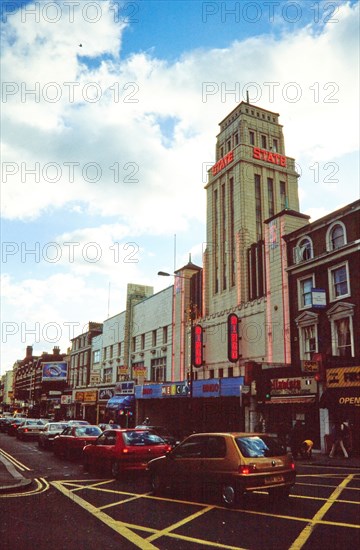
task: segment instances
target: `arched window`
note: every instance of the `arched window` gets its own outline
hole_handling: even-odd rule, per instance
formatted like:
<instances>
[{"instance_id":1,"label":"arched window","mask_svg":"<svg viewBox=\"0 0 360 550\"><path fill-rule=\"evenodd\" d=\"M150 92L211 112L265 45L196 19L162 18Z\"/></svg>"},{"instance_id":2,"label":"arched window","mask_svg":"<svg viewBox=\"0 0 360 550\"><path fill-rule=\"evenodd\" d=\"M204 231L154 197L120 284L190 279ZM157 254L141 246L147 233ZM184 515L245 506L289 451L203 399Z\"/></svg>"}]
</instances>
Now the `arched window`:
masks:
<instances>
[{"instance_id":1,"label":"arched window","mask_svg":"<svg viewBox=\"0 0 360 550\"><path fill-rule=\"evenodd\" d=\"M299 263L310 259L313 258L313 245L311 239L308 237L303 237L298 241L297 245L294 250L294 261L295 263Z\"/></svg>"},{"instance_id":2,"label":"arched window","mask_svg":"<svg viewBox=\"0 0 360 550\"><path fill-rule=\"evenodd\" d=\"M345 227L343 223L338 221L331 225L328 230L327 237L327 250L335 250L345 245L346 243L346 232Z\"/></svg>"}]
</instances>

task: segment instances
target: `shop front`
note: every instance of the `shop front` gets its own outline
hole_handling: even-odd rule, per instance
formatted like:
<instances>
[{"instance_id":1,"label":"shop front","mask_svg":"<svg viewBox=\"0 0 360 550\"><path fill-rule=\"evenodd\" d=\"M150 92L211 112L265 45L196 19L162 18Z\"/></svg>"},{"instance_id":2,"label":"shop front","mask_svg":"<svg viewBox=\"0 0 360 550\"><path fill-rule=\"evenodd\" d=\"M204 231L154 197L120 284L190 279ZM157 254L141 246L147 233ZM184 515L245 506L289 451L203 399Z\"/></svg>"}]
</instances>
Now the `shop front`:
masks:
<instances>
[{"instance_id":1,"label":"shop front","mask_svg":"<svg viewBox=\"0 0 360 550\"><path fill-rule=\"evenodd\" d=\"M123 428L134 427L135 425L135 385L133 381L128 381L124 382L118 382L114 388L114 393L106 403L106 415L107 421L111 419L112 420Z\"/></svg>"},{"instance_id":2,"label":"shop front","mask_svg":"<svg viewBox=\"0 0 360 550\"><path fill-rule=\"evenodd\" d=\"M187 382L180 382L157 384L149 384L134 387L137 401L137 419L140 424L147 416L151 424L162 425L178 436L182 437L194 431L235 431L244 429L244 417L241 405L241 388L244 382L244 377L197 380L193 382L193 391Z\"/></svg>"},{"instance_id":3,"label":"shop front","mask_svg":"<svg viewBox=\"0 0 360 550\"><path fill-rule=\"evenodd\" d=\"M97 390L92 390L88 391L75 391L73 396L73 400L75 405L75 412L73 416L77 419L81 419L86 420L91 424L96 424L97 418L96 419L97 399Z\"/></svg>"},{"instance_id":4,"label":"shop front","mask_svg":"<svg viewBox=\"0 0 360 550\"><path fill-rule=\"evenodd\" d=\"M352 436L352 454L360 456L360 366L353 367L331 368L326 370L326 388L321 397L320 402L320 408L328 409L330 426L337 421L346 421L350 428ZM331 434L331 427L328 433Z\"/></svg>"},{"instance_id":5,"label":"shop front","mask_svg":"<svg viewBox=\"0 0 360 550\"><path fill-rule=\"evenodd\" d=\"M313 376L305 377L293 377L271 378L271 385L270 398L263 403L257 406L262 412L265 422L265 430L268 432L276 433L283 438L288 437L296 421L300 421L304 432L305 436L313 440L315 448L320 448L320 426L318 410L318 387L317 382Z\"/></svg>"}]
</instances>

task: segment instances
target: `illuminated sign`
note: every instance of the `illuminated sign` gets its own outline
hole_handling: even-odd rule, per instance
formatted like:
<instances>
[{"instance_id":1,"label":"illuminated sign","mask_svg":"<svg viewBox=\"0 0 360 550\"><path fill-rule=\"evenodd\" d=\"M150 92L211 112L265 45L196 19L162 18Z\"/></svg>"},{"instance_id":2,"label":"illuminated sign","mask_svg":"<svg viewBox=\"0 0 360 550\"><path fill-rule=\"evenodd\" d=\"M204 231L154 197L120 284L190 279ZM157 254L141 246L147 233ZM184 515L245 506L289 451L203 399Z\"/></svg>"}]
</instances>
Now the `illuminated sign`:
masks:
<instances>
[{"instance_id":1,"label":"illuminated sign","mask_svg":"<svg viewBox=\"0 0 360 550\"><path fill-rule=\"evenodd\" d=\"M203 363L203 329L200 324L193 327L193 365L196 367L201 367Z\"/></svg>"},{"instance_id":2,"label":"illuminated sign","mask_svg":"<svg viewBox=\"0 0 360 550\"><path fill-rule=\"evenodd\" d=\"M277 153L261 149L257 147L253 147L253 158L258 159L256 160L261 160L277 165L284 167L286 167L286 157Z\"/></svg>"},{"instance_id":3,"label":"illuminated sign","mask_svg":"<svg viewBox=\"0 0 360 550\"><path fill-rule=\"evenodd\" d=\"M217 174L233 161L233 151L231 151L228 153L213 165L211 169L212 175L214 176Z\"/></svg>"},{"instance_id":4,"label":"illuminated sign","mask_svg":"<svg viewBox=\"0 0 360 550\"><path fill-rule=\"evenodd\" d=\"M228 317L228 359L230 362L234 362L238 361L239 357L239 320L237 314L230 314Z\"/></svg>"},{"instance_id":5,"label":"illuminated sign","mask_svg":"<svg viewBox=\"0 0 360 550\"><path fill-rule=\"evenodd\" d=\"M50 362L48 363L42 363L42 381L66 381L67 377L67 362Z\"/></svg>"}]
</instances>

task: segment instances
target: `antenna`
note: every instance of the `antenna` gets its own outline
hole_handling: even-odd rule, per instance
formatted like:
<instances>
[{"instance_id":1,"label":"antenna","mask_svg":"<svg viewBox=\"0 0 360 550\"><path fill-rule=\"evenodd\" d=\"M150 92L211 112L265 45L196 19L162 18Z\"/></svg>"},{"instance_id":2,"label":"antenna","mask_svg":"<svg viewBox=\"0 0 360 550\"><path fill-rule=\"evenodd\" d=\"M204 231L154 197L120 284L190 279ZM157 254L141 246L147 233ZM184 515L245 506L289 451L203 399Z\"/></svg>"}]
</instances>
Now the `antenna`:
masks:
<instances>
[{"instance_id":1,"label":"antenna","mask_svg":"<svg viewBox=\"0 0 360 550\"><path fill-rule=\"evenodd\" d=\"M110 301L110 294L111 284L109 281L108 288L108 311L107 318L109 318Z\"/></svg>"}]
</instances>

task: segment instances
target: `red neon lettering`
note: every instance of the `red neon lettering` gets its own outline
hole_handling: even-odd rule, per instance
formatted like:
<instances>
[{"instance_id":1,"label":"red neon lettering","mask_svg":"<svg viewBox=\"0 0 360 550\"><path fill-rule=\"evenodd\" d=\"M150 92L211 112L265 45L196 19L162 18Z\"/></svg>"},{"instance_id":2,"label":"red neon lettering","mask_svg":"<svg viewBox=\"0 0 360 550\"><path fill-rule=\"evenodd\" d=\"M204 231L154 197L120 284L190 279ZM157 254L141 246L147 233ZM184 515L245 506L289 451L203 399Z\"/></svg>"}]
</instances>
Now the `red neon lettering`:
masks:
<instances>
[{"instance_id":1,"label":"red neon lettering","mask_svg":"<svg viewBox=\"0 0 360 550\"><path fill-rule=\"evenodd\" d=\"M286 167L286 157L281 155L264 150L254 146L253 151L253 158L257 159L258 160L263 160L270 163L282 166L282 167Z\"/></svg>"},{"instance_id":2,"label":"red neon lettering","mask_svg":"<svg viewBox=\"0 0 360 550\"><path fill-rule=\"evenodd\" d=\"M233 161L233 151L231 151L228 153L218 161L215 163L211 169L212 173L212 175L216 175L218 173L230 163Z\"/></svg>"}]
</instances>

